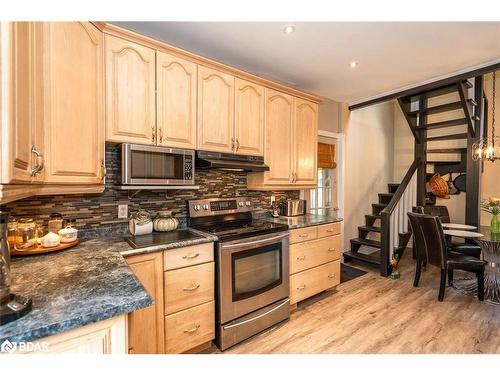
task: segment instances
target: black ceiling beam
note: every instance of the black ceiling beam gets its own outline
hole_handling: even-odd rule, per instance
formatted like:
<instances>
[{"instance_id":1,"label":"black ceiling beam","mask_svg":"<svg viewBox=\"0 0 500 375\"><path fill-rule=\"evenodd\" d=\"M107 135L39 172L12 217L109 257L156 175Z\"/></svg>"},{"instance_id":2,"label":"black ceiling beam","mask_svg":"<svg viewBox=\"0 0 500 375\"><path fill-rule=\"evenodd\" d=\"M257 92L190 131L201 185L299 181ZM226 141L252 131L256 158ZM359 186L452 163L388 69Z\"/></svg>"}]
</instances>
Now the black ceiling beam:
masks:
<instances>
[{"instance_id":1,"label":"black ceiling beam","mask_svg":"<svg viewBox=\"0 0 500 375\"><path fill-rule=\"evenodd\" d=\"M447 85L455 83L458 81L480 76L500 69L500 63L496 63L494 64L473 70L450 77L439 80L420 86L386 95L373 99L354 104L347 107L350 111L375 104L402 97L417 95L423 91L429 91Z\"/></svg>"}]
</instances>

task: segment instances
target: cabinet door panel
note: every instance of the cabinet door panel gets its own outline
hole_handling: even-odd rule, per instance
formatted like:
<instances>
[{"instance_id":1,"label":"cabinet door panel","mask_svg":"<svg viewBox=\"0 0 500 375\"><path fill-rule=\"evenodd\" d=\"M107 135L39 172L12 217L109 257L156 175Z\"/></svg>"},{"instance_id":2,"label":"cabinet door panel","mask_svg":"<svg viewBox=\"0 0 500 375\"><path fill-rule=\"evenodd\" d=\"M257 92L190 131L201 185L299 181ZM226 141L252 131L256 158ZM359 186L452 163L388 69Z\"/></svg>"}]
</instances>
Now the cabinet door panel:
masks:
<instances>
[{"instance_id":1,"label":"cabinet door panel","mask_svg":"<svg viewBox=\"0 0 500 375\"><path fill-rule=\"evenodd\" d=\"M164 352L164 342L163 277L162 255L161 251L156 253L133 256L126 259L134 274L144 287L150 296L155 301L154 305L141 309L129 314L128 323L128 332L129 352L136 354L160 354Z\"/></svg>"},{"instance_id":2,"label":"cabinet door panel","mask_svg":"<svg viewBox=\"0 0 500 375\"><path fill-rule=\"evenodd\" d=\"M198 66L198 149L210 151L228 152L232 152L232 140L234 136L234 77L230 75L202 66Z\"/></svg>"},{"instance_id":3,"label":"cabinet door panel","mask_svg":"<svg viewBox=\"0 0 500 375\"><path fill-rule=\"evenodd\" d=\"M294 144L294 170L296 174L295 179L295 183L299 185L316 185L316 180L317 170L316 166L317 152L317 115L318 109L317 104L303 100L295 97Z\"/></svg>"},{"instance_id":4,"label":"cabinet door panel","mask_svg":"<svg viewBox=\"0 0 500 375\"><path fill-rule=\"evenodd\" d=\"M33 24L28 22L6 22L1 25L2 48L1 55L2 72L10 73L2 76L2 108L8 120L2 124L2 153L7 152L2 155L1 178L1 183L20 182L30 182L32 165L31 148L34 143L34 137L32 113L33 55Z\"/></svg>"},{"instance_id":5,"label":"cabinet door panel","mask_svg":"<svg viewBox=\"0 0 500 375\"><path fill-rule=\"evenodd\" d=\"M162 52L157 52L157 73L158 95L157 99L158 129L157 143L160 145L196 149L196 115L197 85L197 65L193 63Z\"/></svg>"},{"instance_id":6,"label":"cabinet door panel","mask_svg":"<svg viewBox=\"0 0 500 375\"><path fill-rule=\"evenodd\" d=\"M111 141L150 144L155 142L156 123L155 112L155 50L118 38L106 35L105 40L106 76L106 140Z\"/></svg>"},{"instance_id":7,"label":"cabinet door panel","mask_svg":"<svg viewBox=\"0 0 500 375\"><path fill-rule=\"evenodd\" d=\"M269 171L265 172L265 182L269 184L276 184L291 185L292 157L292 135L293 111L293 98L289 95L269 89L267 89L266 104L266 145L265 160L270 169Z\"/></svg>"},{"instance_id":8,"label":"cabinet door panel","mask_svg":"<svg viewBox=\"0 0 500 375\"><path fill-rule=\"evenodd\" d=\"M46 168L45 181L64 183L102 183L103 173L104 154L103 87L102 33L90 23L80 22L56 22L44 24L44 34L46 53L45 57L44 98L44 127Z\"/></svg>"},{"instance_id":9,"label":"cabinet door panel","mask_svg":"<svg viewBox=\"0 0 500 375\"><path fill-rule=\"evenodd\" d=\"M264 110L265 104L264 87L239 79L235 79L235 135L237 147L237 153L248 155L257 155L262 156L264 152Z\"/></svg>"}]
</instances>

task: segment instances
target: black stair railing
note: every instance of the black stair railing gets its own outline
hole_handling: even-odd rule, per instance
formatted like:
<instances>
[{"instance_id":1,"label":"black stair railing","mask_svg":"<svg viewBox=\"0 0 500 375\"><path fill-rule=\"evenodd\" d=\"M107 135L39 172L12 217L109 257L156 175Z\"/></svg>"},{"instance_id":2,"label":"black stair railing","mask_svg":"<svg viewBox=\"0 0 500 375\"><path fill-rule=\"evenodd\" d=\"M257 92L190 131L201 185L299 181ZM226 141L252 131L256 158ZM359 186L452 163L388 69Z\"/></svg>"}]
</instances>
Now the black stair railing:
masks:
<instances>
[{"instance_id":1,"label":"black stair railing","mask_svg":"<svg viewBox=\"0 0 500 375\"><path fill-rule=\"evenodd\" d=\"M391 272L390 260L392 259L395 249L405 247L409 237L407 235L409 231L408 224L407 213L412 211L417 202L417 170L422 167L422 160L419 158L415 158L406 173L402 181L388 205L381 211L381 263L380 274L387 277Z\"/></svg>"}]
</instances>

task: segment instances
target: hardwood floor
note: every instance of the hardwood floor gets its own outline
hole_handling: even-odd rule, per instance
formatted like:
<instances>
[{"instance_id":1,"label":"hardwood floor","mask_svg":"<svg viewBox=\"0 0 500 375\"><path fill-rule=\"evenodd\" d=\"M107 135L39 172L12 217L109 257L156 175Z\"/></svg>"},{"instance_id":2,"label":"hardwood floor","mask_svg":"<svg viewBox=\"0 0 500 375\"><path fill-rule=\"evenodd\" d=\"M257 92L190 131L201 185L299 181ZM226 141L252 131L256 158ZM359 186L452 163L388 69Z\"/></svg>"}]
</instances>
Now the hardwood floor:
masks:
<instances>
[{"instance_id":1,"label":"hardwood floor","mask_svg":"<svg viewBox=\"0 0 500 375\"><path fill-rule=\"evenodd\" d=\"M298 309L292 314L290 321L251 338L224 352L232 354L243 353L399 353L500 353L500 306L479 301L475 298L463 295L451 287L447 287L444 301L438 303L439 269L429 266L423 270L419 288L413 288L414 264L408 250L400 265L402 277L399 281L383 278L373 269L367 274L338 286L336 292L326 293L325 297L313 303L306 301L299 303ZM362 268L359 263L352 263L354 267ZM211 353L220 352L212 349Z\"/></svg>"}]
</instances>

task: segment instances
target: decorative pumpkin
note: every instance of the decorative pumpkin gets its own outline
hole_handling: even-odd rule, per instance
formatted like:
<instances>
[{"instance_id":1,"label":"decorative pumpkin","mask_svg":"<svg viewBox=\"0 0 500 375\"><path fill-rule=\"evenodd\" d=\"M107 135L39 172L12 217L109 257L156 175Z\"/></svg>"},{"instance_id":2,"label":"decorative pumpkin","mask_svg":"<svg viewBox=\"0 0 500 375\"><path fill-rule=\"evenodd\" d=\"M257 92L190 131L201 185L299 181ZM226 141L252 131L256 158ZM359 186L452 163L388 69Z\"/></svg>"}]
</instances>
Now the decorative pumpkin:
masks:
<instances>
[{"instance_id":1,"label":"decorative pumpkin","mask_svg":"<svg viewBox=\"0 0 500 375\"><path fill-rule=\"evenodd\" d=\"M449 192L450 192L448 183L441 177L439 173L435 173L432 177L429 182L430 187L433 194L438 197L441 198L445 199L449 199Z\"/></svg>"},{"instance_id":2,"label":"decorative pumpkin","mask_svg":"<svg viewBox=\"0 0 500 375\"><path fill-rule=\"evenodd\" d=\"M172 231L178 228L178 221L177 219L172 217L172 215L171 211L159 211L157 217L154 219L153 224L154 230L159 232L163 232Z\"/></svg>"}]
</instances>

